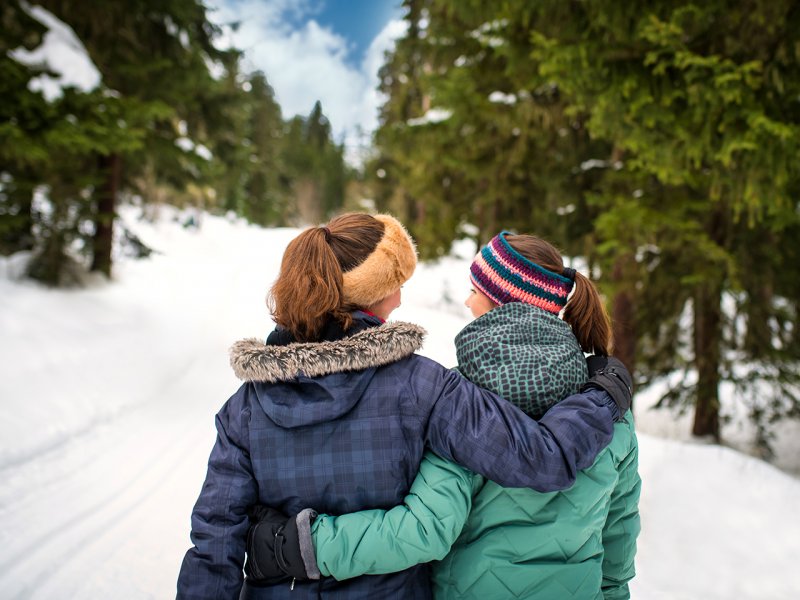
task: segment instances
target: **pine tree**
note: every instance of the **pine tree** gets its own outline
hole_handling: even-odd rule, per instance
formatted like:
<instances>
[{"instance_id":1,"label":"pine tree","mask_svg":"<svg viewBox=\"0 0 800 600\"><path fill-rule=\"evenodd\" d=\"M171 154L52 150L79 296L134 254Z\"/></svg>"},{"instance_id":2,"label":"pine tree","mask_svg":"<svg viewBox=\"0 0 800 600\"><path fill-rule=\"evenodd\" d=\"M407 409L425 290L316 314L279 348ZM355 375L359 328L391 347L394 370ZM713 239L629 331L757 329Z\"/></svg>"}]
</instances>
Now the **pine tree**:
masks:
<instances>
[{"instance_id":1,"label":"pine tree","mask_svg":"<svg viewBox=\"0 0 800 600\"><path fill-rule=\"evenodd\" d=\"M797 28L800 12L795 2L754 2L745 4L719 1L699 5L686 2L630 3L601 2L572 7L572 28L542 29L536 34L534 55L542 71L568 94L577 109L591 114L587 124L592 135L612 141L632 179L651 183L626 194L603 190L596 199L605 217L597 224L598 236L611 241L624 230L628 232L628 244L609 243L608 264L625 255L636 258L625 280L639 302L641 332L648 347L644 352L655 362L674 359L674 334L686 307L691 308L692 322L688 359L697 383L681 386L683 397L694 396L695 411L694 434L719 437L719 384L723 378L737 380L736 370L724 367L740 346L730 313L722 308L727 297L747 298L756 293L757 302L743 301L772 315L787 299L769 298L771 287L758 284L750 270L741 268L748 250L742 244L746 238L773 239L780 255L790 240L784 236L797 222L797 199L791 193L797 184L798 109L796 105L798 73ZM671 287L653 285L652 278L663 270L675 274ZM630 287L635 278L647 272L652 279L639 290ZM763 360L764 353L737 354L739 360ZM559 6L542 4L543 14L564 12ZM771 266L766 260L758 277ZM662 327L672 334L663 337Z\"/></svg>"},{"instance_id":2,"label":"pine tree","mask_svg":"<svg viewBox=\"0 0 800 600\"><path fill-rule=\"evenodd\" d=\"M566 115L558 90L537 75L529 59L531 23L516 11L530 9L470 2L456 4L434 0L407 3L408 36L400 40L383 73L383 92L390 96L382 112L382 124L376 135L381 177L374 183L380 199L392 197L380 189L394 186L395 209L408 218L424 252L430 255L445 253L465 222L477 225L476 242L485 241L502 228L528 230L534 222L538 233L561 243L574 226L581 227L579 219L556 219L553 215L573 212L588 181L575 168L584 153L594 151L578 115ZM425 218L436 213L436 219Z\"/></svg>"},{"instance_id":3,"label":"pine tree","mask_svg":"<svg viewBox=\"0 0 800 600\"><path fill-rule=\"evenodd\" d=\"M42 123L51 117L52 112L42 96L28 89L31 78L40 74L38 70L30 69L16 62L8 53L17 48L33 49L40 44L45 30L44 26L25 12L18 2L8 2L0 7L0 111L0 253L9 254L21 250L31 250L34 246L33 194L37 183L37 170L47 161L48 150L40 136L31 138L27 132L41 129Z\"/></svg>"},{"instance_id":4,"label":"pine tree","mask_svg":"<svg viewBox=\"0 0 800 600\"><path fill-rule=\"evenodd\" d=\"M274 97L274 92L263 73L255 73L250 78L251 90L249 94L252 105L248 129L250 138L249 166L244 198L247 209L243 212L251 221L265 225L285 225L288 200L287 195L281 187L280 177L283 167L282 156L284 124L281 115L281 110Z\"/></svg>"},{"instance_id":5,"label":"pine tree","mask_svg":"<svg viewBox=\"0 0 800 600\"><path fill-rule=\"evenodd\" d=\"M95 177L98 148L104 151L129 149L141 143L142 131L137 128L119 127L125 111L119 98L107 95L101 90L85 93L73 88L66 88L60 97L49 101L31 86L32 79L42 73L42 69L25 67L6 52L0 62L5 75L2 79L4 101L2 105L6 126L0 130L0 144L6 182L4 200L9 201L8 214L13 217L9 251L21 248L34 248L34 254L30 266L31 275L50 284L64 284L75 280L72 268L74 252L86 247L86 223L94 218L87 193L100 182ZM4 13L4 18L15 15L17 20L6 18L10 24L3 44L13 49L18 42L30 48L40 45L45 28L29 14L30 8L17 3L14 11Z\"/></svg>"},{"instance_id":6,"label":"pine tree","mask_svg":"<svg viewBox=\"0 0 800 600\"><path fill-rule=\"evenodd\" d=\"M172 124L172 119L181 118L191 122L190 115L199 115L196 104L204 89L212 84L205 60L219 56L211 41L217 32L207 21L203 5L195 0L172 0L157 3L153 0L117 1L105 3L102 11L87 11L84 4L75 0L45 0L42 5L71 26L86 47L91 58L100 71L105 89L109 90L120 112L115 128L110 122L105 142L95 148L98 173L102 180L95 198L95 233L93 238L92 269L110 275L113 224L119 191L123 184L124 168L135 174L143 172L144 164L125 164L139 148L157 152L160 161L180 160L180 149L173 144L179 136ZM143 133L140 145L119 144L114 140L129 137L131 129Z\"/></svg>"},{"instance_id":7,"label":"pine tree","mask_svg":"<svg viewBox=\"0 0 800 600\"><path fill-rule=\"evenodd\" d=\"M286 127L282 155L283 181L287 191L295 200L294 210L290 217L291 222L299 224L316 223L321 222L333 214L343 206L346 181L349 176L344 163L344 145L334 143L330 122L324 113L320 102L316 102L307 119L299 116L291 118Z\"/></svg>"}]
</instances>

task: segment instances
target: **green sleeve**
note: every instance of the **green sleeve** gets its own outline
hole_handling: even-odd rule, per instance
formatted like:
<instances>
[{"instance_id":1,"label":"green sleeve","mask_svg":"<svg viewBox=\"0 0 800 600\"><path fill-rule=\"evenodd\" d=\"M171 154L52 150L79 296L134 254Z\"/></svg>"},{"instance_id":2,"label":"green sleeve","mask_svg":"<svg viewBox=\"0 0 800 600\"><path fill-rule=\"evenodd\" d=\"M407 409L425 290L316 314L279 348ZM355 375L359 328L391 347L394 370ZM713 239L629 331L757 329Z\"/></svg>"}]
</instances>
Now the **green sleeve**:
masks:
<instances>
[{"instance_id":1,"label":"green sleeve","mask_svg":"<svg viewBox=\"0 0 800 600\"><path fill-rule=\"evenodd\" d=\"M624 458L619 466L620 478L611 496L610 509L602 535L604 549L602 591L605 600L618 600L631 598L627 583L635 576L634 560L636 549L636 540L640 530L640 520L638 508L641 486L641 480L638 473L638 447L634 436L630 451Z\"/></svg>"},{"instance_id":2,"label":"green sleeve","mask_svg":"<svg viewBox=\"0 0 800 600\"><path fill-rule=\"evenodd\" d=\"M459 535L471 510L473 485L480 477L458 465L447 461L427 451L420 466L419 472L403 504L388 510L368 510L339 516L319 515L311 528L318 567L323 576L331 576L340 580L367 574L382 574L403 570L418 564L443 558Z\"/></svg>"}]
</instances>

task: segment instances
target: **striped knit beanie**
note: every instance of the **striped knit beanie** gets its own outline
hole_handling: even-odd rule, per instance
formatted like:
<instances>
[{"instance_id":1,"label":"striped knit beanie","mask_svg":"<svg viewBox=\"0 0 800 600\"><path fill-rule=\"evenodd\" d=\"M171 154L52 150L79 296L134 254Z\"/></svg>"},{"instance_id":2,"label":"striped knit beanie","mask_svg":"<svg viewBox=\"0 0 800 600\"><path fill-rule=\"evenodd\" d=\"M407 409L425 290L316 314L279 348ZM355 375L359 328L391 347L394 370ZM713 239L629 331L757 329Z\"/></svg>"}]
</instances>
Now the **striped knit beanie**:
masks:
<instances>
[{"instance_id":1,"label":"striped knit beanie","mask_svg":"<svg viewBox=\"0 0 800 600\"><path fill-rule=\"evenodd\" d=\"M474 286L496 304L501 305L513 302L520 302L536 306L556 315L563 309L574 282L574 272L571 268L564 270L571 278L548 270L523 256L510 245L506 238L509 232L503 231L492 239L475 258L470 269L470 278Z\"/></svg>"}]
</instances>

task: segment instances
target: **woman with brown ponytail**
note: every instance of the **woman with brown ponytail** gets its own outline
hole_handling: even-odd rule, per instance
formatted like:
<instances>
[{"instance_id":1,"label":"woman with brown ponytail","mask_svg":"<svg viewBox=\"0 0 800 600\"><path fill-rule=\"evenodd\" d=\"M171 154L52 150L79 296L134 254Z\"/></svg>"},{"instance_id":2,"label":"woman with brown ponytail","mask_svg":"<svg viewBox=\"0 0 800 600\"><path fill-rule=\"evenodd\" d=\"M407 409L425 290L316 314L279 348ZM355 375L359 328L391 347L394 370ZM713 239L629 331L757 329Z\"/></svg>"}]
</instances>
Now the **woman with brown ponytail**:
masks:
<instances>
[{"instance_id":1,"label":"woman with brown ponytail","mask_svg":"<svg viewBox=\"0 0 800 600\"><path fill-rule=\"evenodd\" d=\"M431 598L427 566L408 564L402 572L338 581L320 574L309 538L314 512L302 508L312 506L331 515L401 504L417 475L425 448L503 485L549 491L569 488L578 470L589 466L612 438L615 422L629 407L630 393L609 396L609 376L602 373L557 405L536 423L518 408L430 360L413 353L421 346L424 333L417 325L385 322L400 302L400 288L416 267L416 253L412 240L398 221L387 215L348 214L300 234L286 249L278 279L271 291L270 305L277 327L264 344L256 340L243 340L232 347L231 363L238 377L246 381L217 414L218 439L211 453L207 477L192 515L192 548L186 553L178 582L178 598ZM270 533L282 571L274 578L264 577L254 544L267 530L260 522L247 534L254 505L266 505L297 516ZM246 581L242 573L246 542L250 542ZM587 380L583 364L579 381Z\"/></svg>"}]
</instances>

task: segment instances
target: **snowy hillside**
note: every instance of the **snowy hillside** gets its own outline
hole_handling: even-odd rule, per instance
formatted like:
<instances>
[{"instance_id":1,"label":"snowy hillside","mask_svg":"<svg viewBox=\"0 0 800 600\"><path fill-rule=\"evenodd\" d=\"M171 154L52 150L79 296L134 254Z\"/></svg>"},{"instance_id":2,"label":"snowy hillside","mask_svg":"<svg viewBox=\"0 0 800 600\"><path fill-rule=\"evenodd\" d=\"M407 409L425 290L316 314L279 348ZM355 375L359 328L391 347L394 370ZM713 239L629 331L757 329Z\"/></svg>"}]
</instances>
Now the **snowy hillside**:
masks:
<instances>
[{"instance_id":1,"label":"snowy hillside","mask_svg":"<svg viewBox=\"0 0 800 600\"><path fill-rule=\"evenodd\" d=\"M264 230L219 217L203 216L200 229L184 229L175 210L165 207L156 223L139 221L140 210L127 207L123 219L157 254L146 260L120 259L113 284L98 282L83 290L52 290L14 279L23 258L0 259L0 431L0 588L3 598L145 599L173 597L178 568L189 541L189 516L205 473L205 463L214 440L213 415L239 385L227 365L227 349L236 338L264 336L272 326L264 304L265 293L276 275L283 248L298 231L289 229ZM653 436L677 430L669 413L642 410L639 420L643 490L641 505L643 529L632 592L636 599L794 599L800 597L800 576L794 563L800 552L800 479L729 448ZM449 366L455 362L452 338L469 318L461 303L469 287L466 275L471 248L464 247L461 257L422 266L403 290L403 305L392 318L417 322L430 331L423 353ZM791 467L796 456L781 459Z\"/></svg>"}]
</instances>

